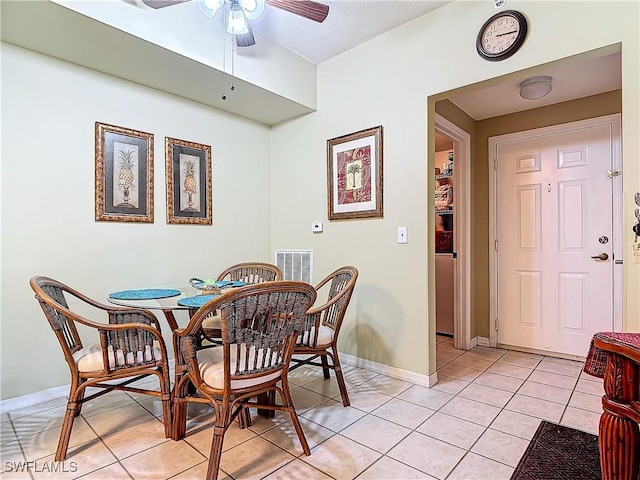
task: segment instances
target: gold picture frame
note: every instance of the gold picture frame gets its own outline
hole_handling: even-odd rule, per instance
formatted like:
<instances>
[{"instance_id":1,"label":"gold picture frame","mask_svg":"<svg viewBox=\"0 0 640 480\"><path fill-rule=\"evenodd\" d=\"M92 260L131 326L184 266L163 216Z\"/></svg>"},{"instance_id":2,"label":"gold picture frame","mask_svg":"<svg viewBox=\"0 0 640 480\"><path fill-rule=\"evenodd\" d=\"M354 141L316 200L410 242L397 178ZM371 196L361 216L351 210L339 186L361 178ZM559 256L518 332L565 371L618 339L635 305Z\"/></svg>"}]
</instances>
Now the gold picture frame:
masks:
<instances>
[{"instance_id":1,"label":"gold picture frame","mask_svg":"<svg viewBox=\"0 0 640 480\"><path fill-rule=\"evenodd\" d=\"M166 179L167 205L167 224L189 224L212 225L212 177L211 146L169 137L165 137Z\"/></svg>"},{"instance_id":2,"label":"gold picture frame","mask_svg":"<svg viewBox=\"0 0 640 480\"><path fill-rule=\"evenodd\" d=\"M154 223L153 201L153 134L108 124L95 122L95 221Z\"/></svg>"},{"instance_id":3,"label":"gold picture frame","mask_svg":"<svg viewBox=\"0 0 640 480\"><path fill-rule=\"evenodd\" d=\"M383 126L377 126L328 140L327 146L328 177L327 182L328 204L328 220L354 219L383 217Z\"/></svg>"}]
</instances>

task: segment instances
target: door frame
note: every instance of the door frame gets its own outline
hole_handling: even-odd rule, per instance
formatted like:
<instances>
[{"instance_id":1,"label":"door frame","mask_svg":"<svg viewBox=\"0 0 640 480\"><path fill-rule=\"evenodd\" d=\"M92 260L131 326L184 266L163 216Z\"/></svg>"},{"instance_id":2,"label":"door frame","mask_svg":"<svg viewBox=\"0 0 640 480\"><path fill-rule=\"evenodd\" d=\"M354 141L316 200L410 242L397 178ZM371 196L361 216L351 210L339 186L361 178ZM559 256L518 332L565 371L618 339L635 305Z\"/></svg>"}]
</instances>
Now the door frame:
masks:
<instances>
[{"instance_id":1,"label":"door frame","mask_svg":"<svg viewBox=\"0 0 640 480\"><path fill-rule=\"evenodd\" d=\"M498 246L497 229L497 212L498 206L496 193L497 185L497 178L498 146L502 143L507 143L519 140L534 138L567 131L604 125L610 125L612 140L612 170L622 172L621 129L621 113L599 117L502 135L489 138L489 172L494 171L489 180L489 249L490 291L490 346L494 347L498 346L498 300L497 296L498 288L497 250ZM622 261L623 249L622 238L623 234L622 221L622 175L612 178L612 247L613 251L612 272L613 281L612 290L614 331L622 331L623 323L622 306L623 266Z\"/></svg>"},{"instance_id":2,"label":"door frame","mask_svg":"<svg viewBox=\"0 0 640 480\"><path fill-rule=\"evenodd\" d=\"M454 177L454 233L453 238L454 250L457 254L457 258L454 264L454 348L467 350L472 347L471 340L471 281L470 214L471 209L470 194L470 166L471 148L470 134L440 115L435 113L435 131L452 139L454 144L454 156L455 160Z\"/></svg>"}]
</instances>

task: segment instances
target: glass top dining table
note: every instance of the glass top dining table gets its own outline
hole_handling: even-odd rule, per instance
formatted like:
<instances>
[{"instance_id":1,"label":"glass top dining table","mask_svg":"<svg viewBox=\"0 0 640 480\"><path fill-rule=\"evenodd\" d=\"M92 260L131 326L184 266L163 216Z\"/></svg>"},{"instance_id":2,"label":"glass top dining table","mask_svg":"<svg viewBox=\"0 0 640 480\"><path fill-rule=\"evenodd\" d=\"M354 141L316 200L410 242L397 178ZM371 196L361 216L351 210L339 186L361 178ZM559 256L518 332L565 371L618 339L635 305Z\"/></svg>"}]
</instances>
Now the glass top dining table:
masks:
<instances>
[{"instance_id":1,"label":"glass top dining table","mask_svg":"<svg viewBox=\"0 0 640 480\"><path fill-rule=\"evenodd\" d=\"M201 290L189 285L173 286L169 285L157 290L176 290L179 294L161 298L151 298L133 299L113 298L109 295L107 298L109 302L115 305L154 311L162 311L172 331L180 328L174 314L175 311L189 311L189 318L200 306L181 305L177 302L201 295L211 295L215 292ZM233 288L221 288L219 294L222 295L233 290Z\"/></svg>"}]
</instances>

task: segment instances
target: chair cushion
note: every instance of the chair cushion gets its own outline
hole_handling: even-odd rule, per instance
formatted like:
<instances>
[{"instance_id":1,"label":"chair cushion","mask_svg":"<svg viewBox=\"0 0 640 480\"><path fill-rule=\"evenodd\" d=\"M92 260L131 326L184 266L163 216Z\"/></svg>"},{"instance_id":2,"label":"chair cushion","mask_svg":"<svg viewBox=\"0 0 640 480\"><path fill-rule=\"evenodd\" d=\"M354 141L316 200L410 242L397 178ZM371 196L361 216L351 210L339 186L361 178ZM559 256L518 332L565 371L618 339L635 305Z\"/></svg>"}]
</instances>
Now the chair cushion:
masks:
<instances>
[{"instance_id":1,"label":"chair cushion","mask_svg":"<svg viewBox=\"0 0 640 480\"><path fill-rule=\"evenodd\" d=\"M220 313L216 315L207 317L202 322L202 327L208 329L221 329L221 320Z\"/></svg>"},{"instance_id":2,"label":"chair cushion","mask_svg":"<svg viewBox=\"0 0 640 480\"><path fill-rule=\"evenodd\" d=\"M224 380L223 347L215 347L199 350L196 354L202 379L208 385L213 388L221 390L224 388ZM282 368L276 371L262 376L238 380L231 380L231 389L241 389L259 385L280 377ZM236 366L236 353L237 345L233 344L231 347L230 371L234 373ZM241 347L241 368L243 368L246 348L244 344ZM253 360L249 364L249 369L253 369ZM262 352L259 352L259 359L262 359Z\"/></svg>"},{"instance_id":3,"label":"chair cushion","mask_svg":"<svg viewBox=\"0 0 640 480\"><path fill-rule=\"evenodd\" d=\"M331 328L324 325L320 325L318 332L318 337L317 346L329 346L333 339L335 331ZM313 337L315 334L315 329L311 329L311 331L305 331L302 335L302 339L299 335L297 343L301 343L306 344L310 334L311 336L311 340L309 343L313 345Z\"/></svg>"},{"instance_id":4,"label":"chair cushion","mask_svg":"<svg viewBox=\"0 0 640 480\"><path fill-rule=\"evenodd\" d=\"M122 351L118 350L115 355L112 346L108 347L109 366L113 370L116 366L120 367L128 365L133 367L145 361L157 361L162 359L162 354L158 342L154 340L153 353L148 345L143 355L142 351L137 352L137 357L134 363L134 352L129 352L126 361ZM98 344L91 344L74 353L73 357L80 372L96 372L103 371L104 367L101 346Z\"/></svg>"}]
</instances>

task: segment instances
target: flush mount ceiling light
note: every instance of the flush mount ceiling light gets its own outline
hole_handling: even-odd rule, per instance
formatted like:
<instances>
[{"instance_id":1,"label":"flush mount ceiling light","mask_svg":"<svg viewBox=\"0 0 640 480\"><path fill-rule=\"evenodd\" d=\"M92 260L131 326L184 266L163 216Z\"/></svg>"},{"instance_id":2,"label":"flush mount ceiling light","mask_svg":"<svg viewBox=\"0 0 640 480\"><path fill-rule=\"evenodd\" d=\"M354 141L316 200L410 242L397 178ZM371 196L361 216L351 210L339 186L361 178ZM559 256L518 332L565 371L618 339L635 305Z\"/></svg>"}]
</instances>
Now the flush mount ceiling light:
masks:
<instances>
[{"instance_id":1,"label":"flush mount ceiling light","mask_svg":"<svg viewBox=\"0 0 640 480\"><path fill-rule=\"evenodd\" d=\"M552 77L543 75L544 76L536 76L528 78L521 82L519 94L523 99L532 100L538 99L543 97L550 93L552 89Z\"/></svg>"}]
</instances>

